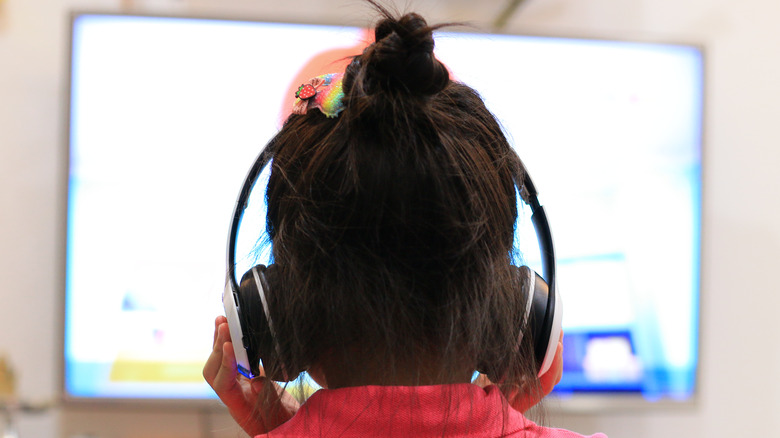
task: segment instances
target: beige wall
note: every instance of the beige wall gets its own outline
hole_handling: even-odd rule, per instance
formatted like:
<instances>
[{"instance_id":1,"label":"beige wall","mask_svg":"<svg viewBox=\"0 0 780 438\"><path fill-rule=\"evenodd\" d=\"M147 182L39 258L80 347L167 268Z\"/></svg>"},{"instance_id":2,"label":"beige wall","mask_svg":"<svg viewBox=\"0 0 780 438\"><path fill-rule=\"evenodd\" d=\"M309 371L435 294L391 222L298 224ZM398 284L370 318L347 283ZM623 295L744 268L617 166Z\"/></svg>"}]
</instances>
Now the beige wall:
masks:
<instances>
[{"instance_id":1,"label":"beige wall","mask_svg":"<svg viewBox=\"0 0 780 438\"><path fill-rule=\"evenodd\" d=\"M604 431L614 438L776 436L780 425L780 380L774 374L780 367L780 325L775 314L780 305L773 275L780 257L780 179L776 167L780 160L780 134L777 129L780 112L780 25L780 3L769 0L529 0L507 29L516 32L647 39L701 43L707 50L707 77L704 167L704 212L700 397L697 405L683 409L666 408L587 415L552 415L554 423L584 432ZM72 9L114 11L127 6L139 11L276 19L297 17L302 20L364 24L367 14L351 0L0 0L0 279L0 351L7 352L20 373L19 391L26 398L39 401L54 398L58 389L60 270L61 265L64 164L63 130L66 89L67 12ZM204 416L192 411L126 411L99 407L20 416L21 438L70 436L76 432L97 432L100 437L198 437L198 424L211 421L217 436L240 436L237 430L219 414ZM500 10L503 0L416 0L417 8L435 20L469 20L485 24ZM646 279L663 287L663 264L658 265L659 277Z\"/></svg>"}]
</instances>

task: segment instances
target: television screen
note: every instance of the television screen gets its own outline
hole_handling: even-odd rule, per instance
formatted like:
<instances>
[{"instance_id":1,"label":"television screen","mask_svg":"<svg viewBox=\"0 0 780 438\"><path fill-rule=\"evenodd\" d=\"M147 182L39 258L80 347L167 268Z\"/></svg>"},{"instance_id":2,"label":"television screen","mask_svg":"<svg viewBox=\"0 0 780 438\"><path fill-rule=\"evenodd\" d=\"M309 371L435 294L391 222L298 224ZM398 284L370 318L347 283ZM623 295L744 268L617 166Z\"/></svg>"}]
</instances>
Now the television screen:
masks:
<instances>
[{"instance_id":1,"label":"television screen","mask_svg":"<svg viewBox=\"0 0 780 438\"><path fill-rule=\"evenodd\" d=\"M64 346L64 389L68 399L199 399L215 397L201 377L201 366L210 352L214 317L222 313L221 296L226 280L226 244L232 211L243 180L254 159L290 111L296 87L317 74L343 70L349 56L359 53L369 37L363 28L201 19L80 14L74 17L72 31ZM558 258L559 289L564 301L565 360L563 378L557 390L560 395L630 393L650 399L689 399L694 392L697 364L703 63L700 49L691 46L443 31L437 33L436 54L458 79L477 89L503 125L511 141L533 177L550 220ZM523 261L541 272L539 252L529 217L523 217L517 232Z\"/></svg>"}]
</instances>

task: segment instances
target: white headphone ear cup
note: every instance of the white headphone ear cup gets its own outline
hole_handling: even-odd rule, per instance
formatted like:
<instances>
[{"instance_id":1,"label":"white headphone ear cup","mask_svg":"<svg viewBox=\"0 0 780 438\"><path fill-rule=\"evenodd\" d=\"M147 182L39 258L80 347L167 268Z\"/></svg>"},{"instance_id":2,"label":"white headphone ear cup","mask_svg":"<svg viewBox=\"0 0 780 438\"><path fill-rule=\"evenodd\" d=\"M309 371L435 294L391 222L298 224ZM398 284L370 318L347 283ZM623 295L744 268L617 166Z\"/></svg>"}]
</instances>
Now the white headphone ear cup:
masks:
<instances>
[{"instance_id":1,"label":"white headphone ear cup","mask_svg":"<svg viewBox=\"0 0 780 438\"><path fill-rule=\"evenodd\" d=\"M247 350L244 343L244 329L241 324L241 319L239 313L239 307L237 304L237 298L233 291L232 285L229 283L226 287L223 296L223 305L228 323L229 330L237 364L237 368L239 372L248 378L256 377L251 371Z\"/></svg>"},{"instance_id":2,"label":"white headphone ear cup","mask_svg":"<svg viewBox=\"0 0 780 438\"><path fill-rule=\"evenodd\" d=\"M269 307L268 298L271 293L270 281L269 277L274 278L278 275L278 265L271 265L267 267L261 265L253 267L251 271L262 307L265 318L263 328L266 330L271 341L271 346L267 345L261 352L263 363L267 376L276 381L287 381L294 380L300 372L300 370L292 376L289 372L290 366L285 364L282 354L274 324ZM278 281L273 281L278 286Z\"/></svg>"},{"instance_id":3,"label":"white headphone ear cup","mask_svg":"<svg viewBox=\"0 0 780 438\"><path fill-rule=\"evenodd\" d=\"M247 329L246 333L250 346L247 350L250 364L255 366L252 373L259 373L259 365L262 360L265 376L275 381L287 382L295 379L305 368L291 364L289 357L283 355L274 321L271 315L272 296L281 293L280 278L280 269L278 265L273 264L267 267L263 265L257 265L245 273L241 281L240 289L247 308L244 317L246 321Z\"/></svg>"}]
</instances>

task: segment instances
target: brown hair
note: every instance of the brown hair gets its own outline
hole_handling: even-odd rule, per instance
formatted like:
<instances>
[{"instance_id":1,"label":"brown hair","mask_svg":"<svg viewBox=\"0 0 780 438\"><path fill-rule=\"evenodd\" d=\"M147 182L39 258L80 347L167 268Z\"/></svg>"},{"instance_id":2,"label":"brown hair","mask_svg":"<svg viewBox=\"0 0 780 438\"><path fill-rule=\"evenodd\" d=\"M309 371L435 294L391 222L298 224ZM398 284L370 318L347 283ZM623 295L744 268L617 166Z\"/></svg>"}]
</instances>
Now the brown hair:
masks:
<instances>
[{"instance_id":1,"label":"brown hair","mask_svg":"<svg viewBox=\"0 0 780 438\"><path fill-rule=\"evenodd\" d=\"M317 110L290 117L269 145L274 156L267 192L268 209L267 224L282 290L268 297L279 345L285 359L303 369L329 358L357 375L379 365L389 382L405 370L426 368L446 382L475 369L532 392L538 390L531 335L526 333L517 351L525 301L517 271L512 267L515 220L517 216L515 178L522 175L523 167L496 120L475 90L451 80L447 68L434 57L433 30L420 15L411 13L395 19L387 10L374 3L384 18L375 27L376 42L353 60L344 74L345 109L338 118L327 118Z\"/></svg>"}]
</instances>

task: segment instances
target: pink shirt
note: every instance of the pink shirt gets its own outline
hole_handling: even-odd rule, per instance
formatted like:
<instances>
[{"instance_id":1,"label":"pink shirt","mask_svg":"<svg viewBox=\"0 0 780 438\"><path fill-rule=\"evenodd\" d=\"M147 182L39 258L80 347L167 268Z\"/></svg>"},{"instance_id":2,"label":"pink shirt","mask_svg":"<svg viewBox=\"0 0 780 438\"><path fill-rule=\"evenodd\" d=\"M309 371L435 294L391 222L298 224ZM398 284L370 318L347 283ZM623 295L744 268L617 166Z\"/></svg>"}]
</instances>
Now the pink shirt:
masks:
<instances>
[{"instance_id":1,"label":"pink shirt","mask_svg":"<svg viewBox=\"0 0 780 438\"><path fill-rule=\"evenodd\" d=\"M560 429L542 427L525 418L520 412L508 407L506 400L496 387L490 386L484 389L472 384L456 384L436 386L401 387L366 386L319 391L312 395L293 418L268 434L255 438L276 437L471 437L583 438L580 434ZM607 438L602 434L595 434L591 438Z\"/></svg>"}]
</instances>

